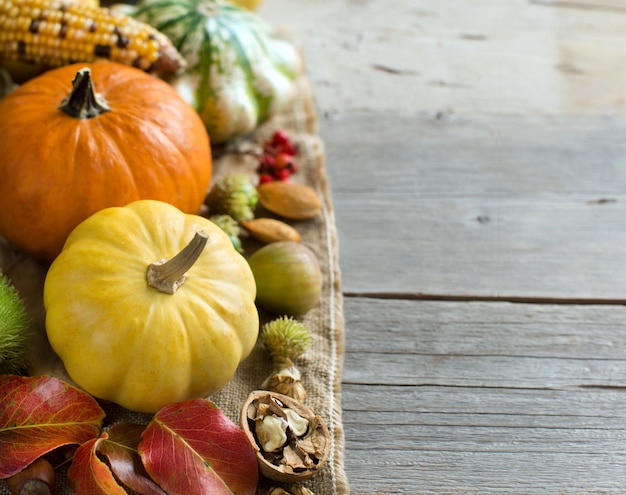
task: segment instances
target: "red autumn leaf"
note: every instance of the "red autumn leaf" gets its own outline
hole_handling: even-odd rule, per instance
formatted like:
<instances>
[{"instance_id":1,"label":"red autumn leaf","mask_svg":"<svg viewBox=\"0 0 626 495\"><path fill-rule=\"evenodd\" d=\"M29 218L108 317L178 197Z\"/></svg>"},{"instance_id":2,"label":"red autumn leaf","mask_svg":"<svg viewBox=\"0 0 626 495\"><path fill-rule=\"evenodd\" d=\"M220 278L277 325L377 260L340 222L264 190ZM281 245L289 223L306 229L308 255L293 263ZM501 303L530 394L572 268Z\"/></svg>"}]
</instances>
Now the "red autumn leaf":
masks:
<instances>
[{"instance_id":1,"label":"red autumn leaf","mask_svg":"<svg viewBox=\"0 0 626 495\"><path fill-rule=\"evenodd\" d=\"M120 485L113 474L123 483L137 493L144 495L166 495L155 482L149 478L142 464L137 449L144 426L130 423L122 423L112 427L98 438L90 441L78 448L69 471L68 475L75 493L88 493L94 495L123 495L127 492ZM100 458L98 454L106 456L109 462L110 467Z\"/></svg>"},{"instance_id":2,"label":"red autumn leaf","mask_svg":"<svg viewBox=\"0 0 626 495\"><path fill-rule=\"evenodd\" d=\"M258 467L254 451L242 429L225 416L222 411L211 402L204 399L194 399L167 405L157 413L147 427L139 445L139 453L150 476L171 495L254 495L258 481Z\"/></svg>"},{"instance_id":3,"label":"red autumn leaf","mask_svg":"<svg viewBox=\"0 0 626 495\"><path fill-rule=\"evenodd\" d=\"M97 450L101 454L107 457L112 470L119 480L134 491L143 495L167 495L149 476L141 461L137 448L146 425L126 423L120 423L108 430L108 440L101 441Z\"/></svg>"},{"instance_id":4,"label":"red autumn leaf","mask_svg":"<svg viewBox=\"0 0 626 495\"><path fill-rule=\"evenodd\" d=\"M81 443L98 436L105 414L93 397L59 379L47 376L27 377L12 375L0 375L0 479L6 478L20 471L43 455L61 446Z\"/></svg>"},{"instance_id":5,"label":"red autumn leaf","mask_svg":"<svg viewBox=\"0 0 626 495\"><path fill-rule=\"evenodd\" d=\"M101 440L108 438L107 433L103 433L101 437L91 439L83 444L76 450L72 463L68 472L68 476L74 493L84 493L92 495L126 495L126 491L118 484L106 463L99 459L95 452Z\"/></svg>"}]
</instances>

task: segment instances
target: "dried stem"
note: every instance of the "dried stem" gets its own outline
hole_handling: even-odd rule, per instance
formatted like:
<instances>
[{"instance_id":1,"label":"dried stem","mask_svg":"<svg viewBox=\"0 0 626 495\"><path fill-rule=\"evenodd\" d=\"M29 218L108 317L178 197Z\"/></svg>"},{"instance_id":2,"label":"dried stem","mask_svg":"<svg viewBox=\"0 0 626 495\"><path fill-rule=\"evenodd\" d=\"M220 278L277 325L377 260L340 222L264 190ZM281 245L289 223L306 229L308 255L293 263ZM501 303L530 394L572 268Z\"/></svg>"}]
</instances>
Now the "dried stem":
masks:
<instances>
[{"instance_id":1,"label":"dried stem","mask_svg":"<svg viewBox=\"0 0 626 495\"><path fill-rule=\"evenodd\" d=\"M160 260L149 265L146 274L148 284L152 287L162 292L169 294L174 294L179 287L184 283L187 278L186 272L190 269L197 260L206 245L208 241L208 235L202 231L198 231L188 245L175 256L169 260Z\"/></svg>"},{"instance_id":2,"label":"dried stem","mask_svg":"<svg viewBox=\"0 0 626 495\"><path fill-rule=\"evenodd\" d=\"M73 117L81 119L87 119L95 117L105 112L110 111L110 107L102 95L96 93L91 76L91 70L88 68L83 68L78 71L72 82L73 85L71 93L61 102L60 110Z\"/></svg>"}]
</instances>

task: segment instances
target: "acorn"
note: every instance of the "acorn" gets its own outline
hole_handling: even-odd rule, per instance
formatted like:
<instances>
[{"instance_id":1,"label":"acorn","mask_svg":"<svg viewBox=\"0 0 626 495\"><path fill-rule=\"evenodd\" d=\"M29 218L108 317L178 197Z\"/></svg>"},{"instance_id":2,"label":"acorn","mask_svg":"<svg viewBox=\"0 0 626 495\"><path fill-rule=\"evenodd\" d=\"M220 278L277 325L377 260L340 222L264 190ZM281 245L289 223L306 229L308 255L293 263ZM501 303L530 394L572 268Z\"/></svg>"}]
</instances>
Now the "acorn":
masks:
<instances>
[{"instance_id":1,"label":"acorn","mask_svg":"<svg viewBox=\"0 0 626 495\"><path fill-rule=\"evenodd\" d=\"M24 370L28 345L29 322L26 307L17 290L6 276L0 273L0 374L19 374Z\"/></svg>"},{"instance_id":2,"label":"acorn","mask_svg":"<svg viewBox=\"0 0 626 495\"><path fill-rule=\"evenodd\" d=\"M315 306L320 300L322 285L322 276L319 264L315 254L307 247L301 243L292 241L281 241L265 245L247 259L255 279L257 288L256 304L260 307L272 313L284 315L296 316L304 314Z\"/></svg>"},{"instance_id":3,"label":"acorn","mask_svg":"<svg viewBox=\"0 0 626 495\"><path fill-rule=\"evenodd\" d=\"M12 495L50 495L54 492L55 480L55 476L54 469L50 462L43 458L39 458L21 471L7 479L7 485Z\"/></svg>"}]
</instances>

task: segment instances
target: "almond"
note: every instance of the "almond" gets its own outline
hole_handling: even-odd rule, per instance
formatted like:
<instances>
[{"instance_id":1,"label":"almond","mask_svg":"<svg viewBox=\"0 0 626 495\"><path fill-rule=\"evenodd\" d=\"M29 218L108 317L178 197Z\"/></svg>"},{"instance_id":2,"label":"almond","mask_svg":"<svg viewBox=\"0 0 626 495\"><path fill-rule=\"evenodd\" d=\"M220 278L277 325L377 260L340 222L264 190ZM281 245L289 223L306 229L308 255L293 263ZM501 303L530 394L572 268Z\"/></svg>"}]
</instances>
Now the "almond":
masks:
<instances>
[{"instance_id":1,"label":"almond","mask_svg":"<svg viewBox=\"0 0 626 495\"><path fill-rule=\"evenodd\" d=\"M241 225L255 238L261 242L267 244L280 241L288 241L301 242L301 237L298 231L291 226L279 220L270 218L257 218L252 220L243 222Z\"/></svg>"},{"instance_id":2,"label":"almond","mask_svg":"<svg viewBox=\"0 0 626 495\"><path fill-rule=\"evenodd\" d=\"M320 214L322 209L320 200L314 189L308 185L297 183L278 181L274 181L261 184L257 189L259 203L269 211L282 217L294 220L302 220L312 218Z\"/></svg>"}]
</instances>

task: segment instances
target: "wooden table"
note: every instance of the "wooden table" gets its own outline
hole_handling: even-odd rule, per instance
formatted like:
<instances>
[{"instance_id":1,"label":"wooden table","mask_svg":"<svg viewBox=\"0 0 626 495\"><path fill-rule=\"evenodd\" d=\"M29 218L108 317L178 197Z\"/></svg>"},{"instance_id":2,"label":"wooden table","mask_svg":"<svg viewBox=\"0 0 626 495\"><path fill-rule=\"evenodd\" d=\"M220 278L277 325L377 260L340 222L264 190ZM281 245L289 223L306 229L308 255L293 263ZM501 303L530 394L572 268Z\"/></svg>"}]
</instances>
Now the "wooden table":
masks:
<instances>
[{"instance_id":1,"label":"wooden table","mask_svg":"<svg viewBox=\"0 0 626 495\"><path fill-rule=\"evenodd\" d=\"M353 494L560 494L623 493L626 489L626 137L626 0L324 0L267 0L259 12L274 26L288 29L305 54L326 147L339 239L346 326L342 408L346 437L345 466Z\"/></svg>"}]
</instances>

